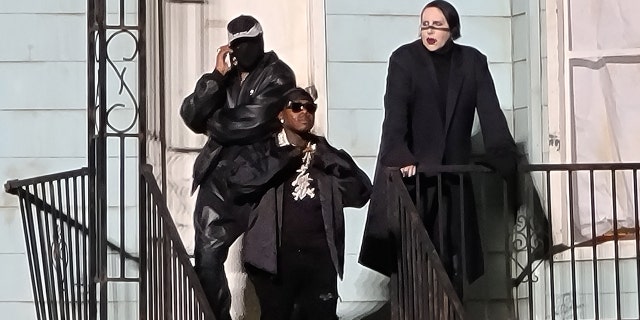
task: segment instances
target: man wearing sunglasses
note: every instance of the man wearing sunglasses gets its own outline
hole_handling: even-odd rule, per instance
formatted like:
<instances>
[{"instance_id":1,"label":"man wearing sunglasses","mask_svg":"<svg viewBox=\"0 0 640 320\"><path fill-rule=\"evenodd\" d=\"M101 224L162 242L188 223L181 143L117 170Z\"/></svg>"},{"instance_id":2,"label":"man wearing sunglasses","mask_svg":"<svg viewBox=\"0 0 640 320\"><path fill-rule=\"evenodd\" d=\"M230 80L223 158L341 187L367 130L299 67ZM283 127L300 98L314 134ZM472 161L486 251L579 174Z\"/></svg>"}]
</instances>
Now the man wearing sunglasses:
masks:
<instances>
[{"instance_id":1,"label":"man wearing sunglasses","mask_svg":"<svg viewBox=\"0 0 640 320\"><path fill-rule=\"evenodd\" d=\"M241 189L233 194L241 195L253 208L249 220L249 226L244 237L242 257L248 274L256 290L261 308L261 320L291 319L295 304L299 319L314 320L336 320L337 290L337 276L342 277L344 261L344 207L362 207L368 200L372 186L368 177L345 151L336 149L329 144L326 139L311 133L317 107L309 93L300 88L294 88L285 95L286 101L278 116L283 128L272 140L271 148L259 162L265 166L283 163L281 153L296 154L286 165L277 170L265 170L247 163L239 166L239 170L232 175L230 183Z\"/></svg>"},{"instance_id":2,"label":"man wearing sunglasses","mask_svg":"<svg viewBox=\"0 0 640 320\"><path fill-rule=\"evenodd\" d=\"M291 110L292 112L297 113L301 112L303 109L309 113L314 115L317 108L317 106L315 103L311 102L293 102L289 101L287 106L286 108Z\"/></svg>"},{"instance_id":3,"label":"man wearing sunglasses","mask_svg":"<svg viewBox=\"0 0 640 320\"><path fill-rule=\"evenodd\" d=\"M208 135L209 139L195 161L193 176L193 187L199 189L194 216L195 240L195 268L217 320L230 320L231 297L223 264L227 257L229 247L246 230L249 208L236 205L229 201L228 175L234 171L239 155L244 155L251 160L262 149L261 145L269 143L270 138L280 127L277 117L284 93L295 86L294 72L272 52L264 52L263 28L255 18L242 15L230 21L227 27L229 42L218 49L214 72L204 74L197 83L194 92L185 98L181 108L181 115L186 125L196 133Z\"/></svg>"}]
</instances>

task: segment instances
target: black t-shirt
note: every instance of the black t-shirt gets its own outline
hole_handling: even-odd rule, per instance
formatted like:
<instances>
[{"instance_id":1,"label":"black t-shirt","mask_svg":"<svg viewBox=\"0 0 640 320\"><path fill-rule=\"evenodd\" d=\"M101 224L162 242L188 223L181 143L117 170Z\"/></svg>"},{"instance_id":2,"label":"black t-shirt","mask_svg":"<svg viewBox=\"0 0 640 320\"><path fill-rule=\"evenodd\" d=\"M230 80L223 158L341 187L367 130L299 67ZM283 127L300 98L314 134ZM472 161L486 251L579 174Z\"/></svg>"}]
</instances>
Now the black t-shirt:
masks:
<instances>
[{"instance_id":1,"label":"black t-shirt","mask_svg":"<svg viewBox=\"0 0 640 320\"><path fill-rule=\"evenodd\" d=\"M321 173L317 170L310 168L308 172L311 179L309 187L314 189L314 196L312 197L308 194L301 199L295 200L293 195L295 188L291 183L296 179L297 175L287 180L284 185L284 193L282 221L282 230L281 239L283 248L294 249L323 249L327 246L326 237L319 192L316 177Z\"/></svg>"}]
</instances>

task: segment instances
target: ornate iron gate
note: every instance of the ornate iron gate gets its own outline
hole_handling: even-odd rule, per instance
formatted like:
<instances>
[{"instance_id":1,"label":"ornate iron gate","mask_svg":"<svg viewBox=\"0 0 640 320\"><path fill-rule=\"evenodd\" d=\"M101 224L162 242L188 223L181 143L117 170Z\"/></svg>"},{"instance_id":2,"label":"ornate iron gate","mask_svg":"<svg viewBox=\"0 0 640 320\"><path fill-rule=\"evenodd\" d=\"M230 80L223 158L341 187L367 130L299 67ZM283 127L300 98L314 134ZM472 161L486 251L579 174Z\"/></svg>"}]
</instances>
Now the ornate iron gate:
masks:
<instances>
[{"instance_id":1,"label":"ornate iron gate","mask_svg":"<svg viewBox=\"0 0 640 320\"><path fill-rule=\"evenodd\" d=\"M146 51L146 0L87 0L88 80L88 179L89 211L95 215L95 237L96 244L90 268L94 282L89 289L89 299L97 298L97 303L89 303L99 309L91 314L97 313L99 319L117 318L115 312L125 315L127 302L136 301L135 295L141 296L145 286L141 280L139 266L133 266L125 260L125 254L130 251L139 256L137 231L144 204L139 173L140 166L146 163L146 94L147 90ZM118 250L110 250L104 245L108 238L116 239ZM110 309L108 301L121 300L115 303L119 307Z\"/></svg>"}]
</instances>

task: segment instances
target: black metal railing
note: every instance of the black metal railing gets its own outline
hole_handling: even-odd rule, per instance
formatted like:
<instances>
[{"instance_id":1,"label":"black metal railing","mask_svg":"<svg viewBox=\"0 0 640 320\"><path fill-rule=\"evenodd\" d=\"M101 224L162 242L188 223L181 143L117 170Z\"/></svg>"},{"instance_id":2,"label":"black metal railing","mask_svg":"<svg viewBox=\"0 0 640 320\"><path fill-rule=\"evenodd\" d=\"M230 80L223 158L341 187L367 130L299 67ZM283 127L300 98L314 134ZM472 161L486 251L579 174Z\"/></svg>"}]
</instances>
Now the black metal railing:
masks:
<instances>
[{"instance_id":1,"label":"black metal railing","mask_svg":"<svg viewBox=\"0 0 640 320\"><path fill-rule=\"evenodd\" d=\"M529 218L516 220L516 230L521 229L519 242L514 242L514 264L520 272L514 279L514 295L517 318L522 319L535 319L543 315L548 319L640 319L640 241L638 172L640 168L640 163L596 163L592 164L540 164L523 166L521 170L532 178L535 187L523 195L527 211L536 210L536 196L540 198L540 205L549 218L547 222L547 242L551 244L549 251L543 255L537 254L534 245L542 240L530 233L536 223L531 218L537 215L530 212L524 215Z\"/></svg>"},{"instance_id":2,"label":"black metal railing","mask_svg":"<svg viewBox=\"0 0 640 320\"><path fill-rule=\"evenodd\" d=\"M397 271L391 275L391 292L390 297L391 303L392 319L465 319L464 312L460 299L456 293L433 243L429 237L412 199L403 182L398 170L387 170L387 177L389 184L387 191L389 215L391 219L392 231L396 246L397 264Z\"/></svg>"},{"instance_id":3,"label":"black metal railing","mask_svg":"<svg viewBox=\"0 0 640 320\"><path fill-rule=\"evenodd\" d=\"M167 320L192 319L215 320L214 316L191 262L190 258L183 244L167 207L166 202L157 184L150 165L146 165L141 168L141 178L145 191L143 214L140 221L140 233L142 262L141 305L147 312L145 319L163 319Z\"/></svg>"},{"instance_id":4,"label":"black metal railing","mask_svg":"<svg viewBox=\"0 0 640 320\"><path fill-rule=\"evenodd\" d=\"M561 164L527 165L521 167L520 202L515 212L506 199L510 191L500 179L495 185L478 187L474 181L474 193L489 193L476 198L485 208L478 212L496 224L495 216L505 218L499 227L505 229L504 256L508 271L511 311L508 318L531 319L542 317L553 319L636 319L640 305L640 244L638 163L611 164ZM149 165L141 166L139 237L139 257L125 251L119 244L101 241L97 234L98 218L90 209L88 193L88 172L86 168L29 179L8 181L5 190L19 197L37 319L98 319L96 307L109 302L98 298L96 287L101 281L97 274L98 247L106 248L140 265L140 319L214 319L200 284ZM414 200L397 171L389 171L388 201L398 253L397 274L392 277L391 303L394 319L464 319L465 311L438 253L443 251L443 238L433 242L418 213L424 204L417 195ZM474 166L442 166L424 174L437 177L438 189L444 175L459 181L460 192L465 192L465 176L477 173L488 176L493 175L486 168ZM496 206L487 205L487 200L497 194ZM464 204L460 204L461 221L465 221ZM461 235L467 235L465 222L460 224ZM463 257L467 249L462 240ZM421 188L418 178L415 190ZM445 228L444 224L438 223L437 228Z\"/></svg>"},{"instance_id":5,"label":"black metal railing","mask_svg":"<svg viewBox=\"0 0 640 320\"><path fill-rule=\"evenodd\" d=\"M91 265L91 260L95 259L96 245L95 231L88 227L95 218L86 210L87 178L88 168L76 170L30 179L8 181L4 187L7 192L17 195L19 199L32 287L34 297L37 319L95 319L96 296L89 294L96 285L93 279L95 272Z\"/></svg>"},{"instance_id":6,"label":"black metal railing","mask_svg":"<svg viewBox=\"0 0 640 320\"><path fill-rule=\"evenodd\" d=\"M8 181L5 185L6 191L19 197L28 261L37 319L44 320L72 319L83 320L103 319L97 311L108 304L109 300L99 299L97 287L102 281L98 276L97 253L104 249L117 254L124 260L131 261L142 270L135 281L139 281L140 319L192 319L215 320L186 250L178 233L153 174L151 166L146 165L141 168L141 180L143 199L140 204L139 238L140 257L126 251L120 245L109 240L103 241L97 236L98 218L89 208L88 185L88 169L84 168L29 179Z\"/></svg>"},{"instance_id":7,"label":"black metal railing","mask_svg":"<svg viewBox=\"0 0 640 320\"><path fill-rule=\"evenodd\" d=\"M486 168L475 166L440 166L421 173L437 181L436 201L442 202L442 180L459 181L459 192L469 192L462 186L472 180L480 226L483 231L483 240L494 246L485 253L486 276L493 282L479 281L472 285L465 282L464 306L466 314L484 314L483 319L636 319L640 317L640 241L638 172L640 163L609 163L605 164L540 164L519 166L519 185L510 185ZM398 275L392 278L392 311L395 319L443 319L460 310L460 300L455 295L441 252L446 251L445 240L439 237L448 226L440 220L433 226L435 238L427 231L418 213L422 211L420 179L415 180L415 190L407 191L403 180L397 171L388 173L390 214L397 223L394 233L398 254ZM460 194L458 210L446 214L461 214L460 234L467 237L470 226L466 225L464 195ZM497 270L495 261L487 263L490 254L501 257L506 270ZM467 240L462 239L462 258L467 256ZM462 267L464 280L468 271L463 260ZM495 298L496 290L502 290L502 296ZM500 303L504 305L494 310L492 306ZM444 214L439 205L438 216ZM501 242L504 249L497 248Z\"/></svg>"}]
</instances>

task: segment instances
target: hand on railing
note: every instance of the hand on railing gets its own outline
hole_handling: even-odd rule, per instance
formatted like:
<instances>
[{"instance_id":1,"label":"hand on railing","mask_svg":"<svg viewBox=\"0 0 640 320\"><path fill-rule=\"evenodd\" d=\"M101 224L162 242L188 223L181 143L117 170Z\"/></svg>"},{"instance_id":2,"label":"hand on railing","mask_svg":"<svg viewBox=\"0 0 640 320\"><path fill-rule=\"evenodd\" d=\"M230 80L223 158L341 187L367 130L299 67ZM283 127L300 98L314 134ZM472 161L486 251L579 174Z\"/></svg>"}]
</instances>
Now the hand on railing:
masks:
<instances>
[{"instance_id":1,"label":"hand on railing","mask_svg":"<svg viewBox=\"0 0 640 320\"><path fill-rule=\"evenodd\" d=\"M415 175L416 173L416 166L414 165L411 165L407 166L400 168L400 171L403 177L411 177Z\"/></svg>"}]
</instances>

